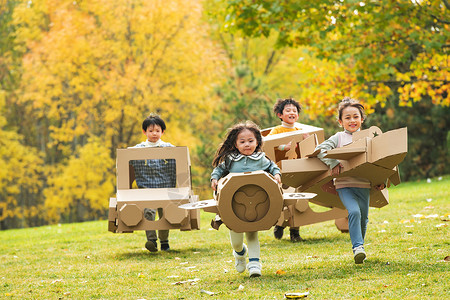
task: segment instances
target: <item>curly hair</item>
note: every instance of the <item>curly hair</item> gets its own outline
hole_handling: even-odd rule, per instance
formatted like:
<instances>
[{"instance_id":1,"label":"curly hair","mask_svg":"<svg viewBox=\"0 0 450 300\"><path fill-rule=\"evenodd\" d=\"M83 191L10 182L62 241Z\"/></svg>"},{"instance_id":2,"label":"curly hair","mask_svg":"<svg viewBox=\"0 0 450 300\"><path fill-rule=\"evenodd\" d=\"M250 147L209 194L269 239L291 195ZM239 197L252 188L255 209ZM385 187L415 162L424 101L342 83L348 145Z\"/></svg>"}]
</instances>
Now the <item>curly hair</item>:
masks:
<instances>
[{"instance_id":1,"label":"curly hair","mask_svg":"<svg viewBox=\"0 0 450 300\"><path fill-rule=\"evenodd\" d=\"M364 120L366 119L366 115L364 111L364 106L361 104L360 104L358 100L348 97L344 97L338 106L338 120L342 120L342 113L345 108L350 107L354 107L358 109L360 113L362 119Z\"/></svg>"},{"instance_id":2,"label":"curly hair","mask_svg":"<svg viewBox=\"0 0 450 300\"><path fill-rule=\"evenodd\" d=\"M278 117L278 114L283 114L283 111L285 106L290 104L294 105L297 109L299 115L302 109L301 106L295 99L291 98L287 98L285 99L277 99L277 100L273 107L273 110Z\"/></svg>"},{"instance_id":3,"label":"curly hair","mask_svg":"<svg viewBox=\"0 0 450 300\"><path fill-rule=\"evenodd\" d=\"M257 143L257 148L256 146L255 152L261 151L262 147L262 137L260 132L260 128L252 121L247 121L245 122L239 123L235 125L229 129L224 142L220 146L215 155L212 165L216 168L221 162L225 161L226 157L231 154L238 154L239 150L236 147L236 141L238 136L243 130L247 130L251 131L254 135L256 139Z\"/></svg>"}]
</instances>

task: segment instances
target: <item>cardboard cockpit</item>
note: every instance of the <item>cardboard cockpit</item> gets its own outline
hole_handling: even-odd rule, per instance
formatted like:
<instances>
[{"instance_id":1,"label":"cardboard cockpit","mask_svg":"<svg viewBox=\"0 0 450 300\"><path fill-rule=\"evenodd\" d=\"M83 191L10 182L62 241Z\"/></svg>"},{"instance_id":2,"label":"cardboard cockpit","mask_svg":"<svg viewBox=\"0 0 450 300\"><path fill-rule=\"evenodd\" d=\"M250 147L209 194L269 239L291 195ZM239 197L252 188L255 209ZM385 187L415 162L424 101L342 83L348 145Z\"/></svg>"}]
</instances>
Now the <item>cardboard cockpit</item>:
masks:
<instances>
[{"instance_id":1,"label":"cardboard cockpit","mask_svg":"<svg viewBox=\"0 0 450 300\"><path fill-rule=\"evenodd\" d=\"M319 152L314 150L318 143L315 137L311 136L304 140L299 146L305 149L309 149L302 158L290 160L281 161L282 177L282 182L302 192L316 193L317 197L309 201L322 206L345 209L334 188L333 179L339 177L359 177L368 179L373 187L388 182L387 187L391 184L398 185L400 181L398 170L398 164L403 161L407 153L407 128L402 128L383 133L378 127L373 126L368 129L353 133L352 138L352 143L343 147L330 150L326 152L326 158L338 159L343 166L341 173L333 176L330 169L317 156ZM379 208L389 204L387 188L379 190L372 188L370 195L370 206ZM294 222L296 226L302 222Z\"/></svg>"},{"instance_id":2,"label":"cardboard cockpit","mask_svg":"<svg viewBox=\"0 0 450 300\"><path fill-rule=\"evenodd\" d=\"M136 230L166 230L173 229L188 230L199 229L200 225L200 218L198 210L187 211L178 207L181 204L190 203L194 203L198 201L198 196L194 195L191 184L191 178L189 152L187 147L147 147L145 148L138 148L118 149L116 165L117 169L117 189L116 198L110 198L108 222L108 230L115 233L119 233L132 232ZM176 187L172 188L149 188L133 189L132 184L135 178L133 168L129 162L133 160L147 160L150 159L174 159L176 168ZM146 209L162 209L163 214L159 219L152 221L146 219L144 213Z\"/></svg>"}]
</instances>

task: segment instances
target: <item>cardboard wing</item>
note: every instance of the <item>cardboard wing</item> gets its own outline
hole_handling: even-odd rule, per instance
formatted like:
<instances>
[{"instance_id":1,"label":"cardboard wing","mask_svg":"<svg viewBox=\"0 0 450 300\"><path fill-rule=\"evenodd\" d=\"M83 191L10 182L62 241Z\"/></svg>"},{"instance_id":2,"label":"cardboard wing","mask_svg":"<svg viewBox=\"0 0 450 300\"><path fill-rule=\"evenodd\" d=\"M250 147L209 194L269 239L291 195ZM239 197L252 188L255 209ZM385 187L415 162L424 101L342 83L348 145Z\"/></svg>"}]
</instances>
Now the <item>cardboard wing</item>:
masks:
<instances>
[{"instance_id":1,"label":"cardboard wing","mask_svg":"<svg viewBox=\"0 0 450 300\"><path fill-rule=\"evenodd\" d=\"M358 132L354 137L354 141L350 144L346 146L328 151L326 157L331 158L338 159L344 167L339 175L332 175L328 167L321 161L318 158L310 157L292 160L285 160L281 162L282 168L282 182L287 185L297 188L300 192L307 192L316 193L317 197L309 201L319 205L329 207L345 208L339 198L334 188L332 180L339 177L359 177L368 179L373 187L385 183L388 178L394 185L399 183L398 171L397 166L403 160L407 153L407 129L403 128L382 133L377 127L372 127L366 130ZM379 191L372 188L371 193L370 207L382 207L388 204L388 195L387 190Z\"/></svg>"},{"instance_id":2,"label":"cardboard wing","mask_svg":"<svg viewBox=\"0 0 450 300\"><path fill-rule=\"evenodd\" d=\"M199 229L199 225L200 215L198 210L187 211L178 207L180 204L189 203L194 203L198 201L198 196L194 195L191 187L190 166L188 147L175 147L153 148L139 148L117 149L117 189L116 198L110 198L109 215L109 226L108 230L116 233L131 232L135 230L162 230L175 229L186 230ZM170 188L151 188L131 189L132 183L135 177L134 168L130 165L130 161L135 160L157 160L175 159L176 187ZM159 219L155 216L158 210Z\"/></svg>"}]
</instances>

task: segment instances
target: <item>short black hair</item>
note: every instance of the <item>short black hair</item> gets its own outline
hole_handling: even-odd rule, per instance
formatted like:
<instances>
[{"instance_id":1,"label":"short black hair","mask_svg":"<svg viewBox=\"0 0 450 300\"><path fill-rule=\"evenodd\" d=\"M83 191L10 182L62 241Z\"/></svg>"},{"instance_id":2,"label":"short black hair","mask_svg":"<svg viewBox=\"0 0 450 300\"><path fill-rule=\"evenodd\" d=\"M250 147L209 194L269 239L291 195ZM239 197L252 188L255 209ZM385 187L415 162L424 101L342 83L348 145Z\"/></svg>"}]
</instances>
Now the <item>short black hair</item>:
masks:
<instances>
[{"instance_id":1,"label":"short black hair","mask_svg":"<svg viewBox=\"0 0 450 300\"><path fill-rule=\"evenodd\" d=\"M161 129L163 133L166 129L166 126L164 121L159 115L153 114L151 114L143 121L142 125L142 129L147 132L147 128L150 126L158 125Z\"/></svg>"},{"instance_id":2,"label":"short black hair","mask_svg":"<svg viewBox=\"0 0 450 300\"><path fill-rule=\"evenodd\" d=\"M283 114L284 107L289 104L290 104L294 105L297 109L299 115L302 109L301 106L295 99L291 98L287 98L285 99L277 99L277 100L273 108L273 110L278 117L278 114Z\"/></svg>"}]
</instances>

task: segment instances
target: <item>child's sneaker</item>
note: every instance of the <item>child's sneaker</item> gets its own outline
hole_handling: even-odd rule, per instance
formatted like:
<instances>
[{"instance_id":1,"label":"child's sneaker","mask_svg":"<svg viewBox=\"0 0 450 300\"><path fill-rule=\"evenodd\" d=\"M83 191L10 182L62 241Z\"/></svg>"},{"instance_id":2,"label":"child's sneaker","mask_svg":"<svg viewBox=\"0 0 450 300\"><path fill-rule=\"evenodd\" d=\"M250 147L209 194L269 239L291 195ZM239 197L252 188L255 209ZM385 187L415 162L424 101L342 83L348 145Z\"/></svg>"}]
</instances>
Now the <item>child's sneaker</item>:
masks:
<instances>
[{"instance_id":1,"label":"child's sneaker","mask_svg":"<svg viewBox=\"0 0 450 300\"><path fill-rule=\"evenodd\" d=\"M167 241L161 241L161 250L164 251L169 251L170 249L169 242Z\"/></svg>"},{"instance_id":2,"label":"child's sneaker","mask_svg":"<svg viewBox=\"0 0 450 300\"><path fill-rule=\"evenodd\" d=\"M299 229L296 229L290 228L290 240L295 243L295 242L299 242L304 240L300 237L299 233Z\"/></svg>"},{"instance_id":3,"label":"child's sneaker","mask_svg":"<svg viewBox=\"0 0 450 300\"><path fill-rule=\"evenodd\" d=\"M240 255L233 250L233 254L235 258L235 267L237 272L241 273L245 271L246 267L246 260L247 248L245 244L243 246L243 250L245 250L244 254Z\"/></svg>"},{"instance_id":4,"label":"child's sneaker","mask_svg":"<svg viewBox=\"0 0 450 300\"><path fill-rule=\"evenodd\" d=\"M283 236L284 231L284 227L276 225L274 227L274 237L277 239L281 239Z\"/></svg>"},{"instance_id":5,"label":"child's sneaker","mask_svg":"<svg viewBox=\"0 0 450 300\"><path fill-rule=\"evenodd\" d=\"M157 243L156 240L150 240L146 242L145 247L148 251L152 252L156 252L158 251L157 247Z\"/></svg>"},{"instance_id":6,"label":"child's sneaker","mask_svg":"<svg viewBox=\"0 0 450 300\"><path fill-rule=\"evenodd\" d=\"M355 264L362 264L364 261L366 257L366 254L364 250L364 248L361 244L361 246L356 247L353 249Z\"/></svg>"},{"instance_id":7,"label":"child's sneaker","mask_svg":"<svg viewBox=\"0 0 450 300\"><path fill-rule=\"evenodd\" d=\"M247 268L249 272L249 276L252 278L253 277L259 277L261 276L261 272L262 266L260 262L258 261L251 261L247 264Z\"/></svg>"}]
</instances>

